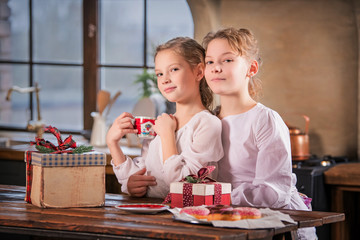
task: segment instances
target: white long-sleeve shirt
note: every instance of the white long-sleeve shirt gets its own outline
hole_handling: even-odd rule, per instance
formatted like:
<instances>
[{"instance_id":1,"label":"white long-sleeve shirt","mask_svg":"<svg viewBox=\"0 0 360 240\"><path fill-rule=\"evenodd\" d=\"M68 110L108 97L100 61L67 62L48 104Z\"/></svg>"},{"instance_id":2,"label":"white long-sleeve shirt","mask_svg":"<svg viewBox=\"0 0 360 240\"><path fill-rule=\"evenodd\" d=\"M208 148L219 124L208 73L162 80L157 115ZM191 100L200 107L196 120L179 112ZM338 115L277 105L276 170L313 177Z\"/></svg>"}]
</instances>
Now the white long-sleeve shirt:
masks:
<instances>
[{"instance_id":1,"label":"white long-sleeve shirt","mask_svg":"<svg viewBox=\"0 0 360 240\"><path fill-rule=\"evenodd\" d=\"M257 105L248 111L241 114L228 116L222 119L222 138L225 154L223 158L219 163L219 181L227 182L231 182L233 187L232 196L232 203L247 206L299 209L308 209L299 196L295 186L296 182L296 175L292 173L291 147L288 127L287 127L278 113L258 102Z\"/></svg>"},{"instance_id":2,"label":"white long-sleeve shirt","mask_svg":"<svg viewBox=\"0 0 360 240\"><path fill-rule=\"evenodd\" d=\"M144 140L141 157L133 158L127 157L125 162L116 166L111 162L115 174L120 184L122 184L122 191L127 193L127 181L129 176L143 168L146 167L148 173L156 178L157 185L149 187L147 192L147 196L152 197L164 198L169 192L170 183L179 181L183 178L190 174L196 174L200 168L210 165L215 165L223 156L223 149L221 141L221 122L218 118L207 111L201 111L192 117L191 120L176 132L176 144L179 154L171 156L163 164L161 141L160 136L156 136L153 140Z\"/></svg>"},{"instance_id":3,"label":"white long-sleeve shirt","mask_svg":"<svg viewBox=\"0 0 360 240\"><path fill-rule=\"evenodd\" d=\"M288 128L278 113L258 102L257 105L248 111L241 114L228 116L222 119L222 138L224 150L224 157L218 162L219 168L218 180L222 182L230 182L233 188L231 193L232 203L237 205L246 206L280 208L302 210L309 210L299 195L295 186L296 182L296 175L292 173L292 167L290 137ZM307 239L313 240L317 238L314 227L309 228L302 228L298 230L298 236L300 240Z\"/></svg>"}]
</instances>

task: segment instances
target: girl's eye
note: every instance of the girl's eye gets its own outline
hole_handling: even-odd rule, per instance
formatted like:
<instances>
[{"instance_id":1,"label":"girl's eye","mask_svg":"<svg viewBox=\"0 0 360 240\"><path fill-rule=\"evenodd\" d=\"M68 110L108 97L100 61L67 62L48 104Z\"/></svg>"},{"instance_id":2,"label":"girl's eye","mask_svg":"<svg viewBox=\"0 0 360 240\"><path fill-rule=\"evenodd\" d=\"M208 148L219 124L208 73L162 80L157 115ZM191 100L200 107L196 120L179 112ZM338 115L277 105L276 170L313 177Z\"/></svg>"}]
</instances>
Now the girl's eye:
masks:
<instances>
[{"instance_id":1,"label":"girl's eye","mask_svg":"<svg viewBox=\"0 0 360 240\"><path fill-rule=\"evenodd\" d=\"M213 64L213 61L207 61L206 64L207 65Z\"/></svg>"},{"instance_id":2,"label":"girl's eye","mask_svg":"<svg viewBox=\"0 0 360 240\"><path fill-rule=\"evenodd\" d=\"M161 73L158 73L157 72L156 77L160 77L164 74Z\"/></svg>"},{"instance_id":3,"label":"girl's eye","mask_svg":"<svg viewBox=\"0 0 360 240\"><path fill-rule=\"evenodd\" d=\"M225 59L224 62L233 62L233 60L231 59Z\"/></svg>"},{"instance_id":4,"label":"girl's eye","mask_svg":"<svg viewBox=\"0 0 360 240\"><path fill-rule=\"evenodd\" d=\"M177 68L173 68L172 70L171 68L171 72L174 72L180 70Z\"/></svg>"}]
</instances>

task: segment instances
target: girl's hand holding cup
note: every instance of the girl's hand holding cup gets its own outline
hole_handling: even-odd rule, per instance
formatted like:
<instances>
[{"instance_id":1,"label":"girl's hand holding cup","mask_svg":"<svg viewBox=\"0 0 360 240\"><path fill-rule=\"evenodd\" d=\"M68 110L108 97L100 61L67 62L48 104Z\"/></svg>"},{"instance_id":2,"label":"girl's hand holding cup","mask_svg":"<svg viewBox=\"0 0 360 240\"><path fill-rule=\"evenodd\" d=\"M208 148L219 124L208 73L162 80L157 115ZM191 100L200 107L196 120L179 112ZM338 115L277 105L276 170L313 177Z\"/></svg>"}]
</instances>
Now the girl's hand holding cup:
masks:
<instances>
[{"instance_id":1,"label":"girl's hand holding cup","mask_svg":"<svg viewBox=\"0 0 360 240\"><path fill-rule=\"evenodd\" d=\"M127 112L123 112L120 116L116 118L112 125L107 134L106 140L108 145L112 143L118 143L122 137L129 133L137 133L137 129L134 129L133 122L132 124L133 115Z\"/></svg>"},{"instance_id":2,"label":"girl's hand holding cup","mask_svg":"<svg viewBox=\"0 0 360 240\"><path fill-rule=\"evenodd\" d=\"M158 116L155 122L155 126L153 127L156 133L161 136L167 133L173 133L176 131L177 127L177 121L176 117L171 114L169 114L163 113L162 115Z\"/></svg>"}]
</instances>

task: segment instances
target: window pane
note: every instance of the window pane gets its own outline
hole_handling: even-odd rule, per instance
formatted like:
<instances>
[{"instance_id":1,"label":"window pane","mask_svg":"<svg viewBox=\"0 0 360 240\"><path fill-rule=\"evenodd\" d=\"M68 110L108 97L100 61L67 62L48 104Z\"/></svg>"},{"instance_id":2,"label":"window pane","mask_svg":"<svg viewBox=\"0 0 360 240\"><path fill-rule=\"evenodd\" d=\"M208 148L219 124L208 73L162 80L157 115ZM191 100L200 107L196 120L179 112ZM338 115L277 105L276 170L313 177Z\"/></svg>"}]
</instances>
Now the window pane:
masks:
<instances>
[{"instance_id":1,"label":"window pane","mask_svg":"<svg viewBox=\"0 0 360 240\"><path fill-rule=\"evenodd\" d=\"M29 71L28 66L24 65L13 65L1 64L0 67L0 125L4 125L14 127L20 127L25 128L29 119L30 114L29 105L29 93L21 93L13 91L10 97L10 101L6 101L6 97L8 90L14 86L17 86L23 88L28 86L28 75Z\"/></svg>"},{"instance_id":2,"label":"window pane","mask_svg":"<svg viewBox=\"0 0 360 240\"><path fill-rule=\"evenodd\" d=\"M29 17L28 13L29 5L28 0L9 0L6 7L6 1L2 1L0 4L1 14L3 19L1 21L0 48L0 59L15 60L21 60L25 61L28 60L29 44L29 36L28 38L29 30ZM10 17L7 20L6 17Z\"/></svg>"},{"instance_id":3,"label":"window pane","mask_svg":"<svg viewBox=\"0 0 360 240\"><path fill-rule=\"evenodd\" d=\"M82 63L82 0L33 0L33 27L34 49L33 47L35 61L54 61L78 63Z\"/></svg>"},{"instance_id":4,"label":"window pane","mask_svg":"<svg viewBox=\"0 0 360 240\"><path fill-rule=\"evenodd\" d=\"M83 129L83 95L82 72L82 67L44 66L34 66L34 78L36 82L37 80L41 88L40 95L41 114L43 122L47 125L51 125L60 129L81 130ZM36 103L34 103L34 108L36 111Z\"/></svg>"},{"instance_id":5,"label":"window pane","mask_svg":"<svg viewBox=\"0 0 360 240\"><path fill-rule=\"evenodd\" d=\"M119 89L122 93L111 109L108 120L111 122L119 115L123 112L131 112L134 106L141 96L141 84L133 84L139 74L140 74L144 71L141 69L126 69L106 68L102 68L101 73L101 77L104 82L101 88L110 92L112 97Z\"/></svg>"},{"instance_id":6,"label":"window pane","mask_svg":"<svg viewBox=\"0 0 360 240\"><path fill-rule=\"evenodd\" d=\"M147 4L148 10L148 19L147 24L148 28L147 53L147 61L149 66L154 66L153 57L156 46L169 40L175 37L181 36L194 37L194 26L192 16L188 5L186 0L174 0L170 1L164 0L148 0Z\"/></svg>"},{"instance_id":7,"label":"window pane","mask_svg":"<svg viewBox=\"0 0 360 240\"><path fill-rule=\"evenodd\" d=\"M100 18L101 34L101 58L100 62L103 64L132 65L143 66L143 50L144 52L143 43L143 35L144 27L143 29L144 13L143 0L100 0L101 8Z\"/></svg>"}]
</instances>

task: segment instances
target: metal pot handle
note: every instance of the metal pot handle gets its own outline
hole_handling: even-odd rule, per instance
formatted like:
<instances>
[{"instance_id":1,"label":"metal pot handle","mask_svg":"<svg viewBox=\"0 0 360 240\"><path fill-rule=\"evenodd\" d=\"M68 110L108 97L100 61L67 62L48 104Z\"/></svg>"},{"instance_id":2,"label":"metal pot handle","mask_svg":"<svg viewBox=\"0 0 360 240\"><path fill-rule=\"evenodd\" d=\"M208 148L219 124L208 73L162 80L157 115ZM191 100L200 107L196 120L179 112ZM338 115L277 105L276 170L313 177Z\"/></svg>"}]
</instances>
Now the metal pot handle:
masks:
<instances>
[{"instance_id":1,"label":"metal pot handle","mask_svg":"<svg viewBox=\"0 0 360 240\"><path fill-rule=\"evenodd\" d=\"M308 116L304 115L301 115L304 117L305 121L305 134L307 135L308 134L309 126L310 118Z\"/></svg>"},{"instance_id":2,"label":"metal pot handle","mask_svg":"<svg viewBox=\"0 0 360 240\"><path fill-rule=\"evenodd\" d=\"M305 120L305 127L304 134L307 135L309 130L309 126L310 118L306 115L302 114L298 114L294 113L296 114L285 114L288 115L293 115L302 116ZM285 122L288 127L290 126L285 120Z\"/></svg>"}]
</instances>

